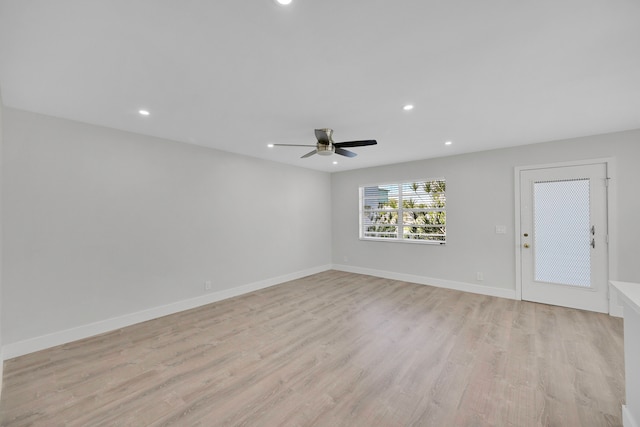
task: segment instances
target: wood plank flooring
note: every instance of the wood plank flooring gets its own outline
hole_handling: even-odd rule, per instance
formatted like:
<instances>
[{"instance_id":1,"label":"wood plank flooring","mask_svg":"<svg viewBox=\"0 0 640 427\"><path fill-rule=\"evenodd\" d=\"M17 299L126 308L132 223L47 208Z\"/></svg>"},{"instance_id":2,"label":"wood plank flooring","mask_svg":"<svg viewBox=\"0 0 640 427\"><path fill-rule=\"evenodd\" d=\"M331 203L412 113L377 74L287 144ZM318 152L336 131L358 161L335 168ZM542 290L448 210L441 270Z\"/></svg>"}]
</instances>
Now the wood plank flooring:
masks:
<instances>
[{"instance_id":1,"label":"wood plank flooring","mask_svg":"<svg viewBox=\"0 0 640 427\"><path fill-rule=\"evenodd\" d=\"M344 272L329 271L253 293L6 361L0 412L1 426L470 426L621 426L621 406L624 402L623 321L597 313L465 293Z\"/></svg>"}]
</instances>

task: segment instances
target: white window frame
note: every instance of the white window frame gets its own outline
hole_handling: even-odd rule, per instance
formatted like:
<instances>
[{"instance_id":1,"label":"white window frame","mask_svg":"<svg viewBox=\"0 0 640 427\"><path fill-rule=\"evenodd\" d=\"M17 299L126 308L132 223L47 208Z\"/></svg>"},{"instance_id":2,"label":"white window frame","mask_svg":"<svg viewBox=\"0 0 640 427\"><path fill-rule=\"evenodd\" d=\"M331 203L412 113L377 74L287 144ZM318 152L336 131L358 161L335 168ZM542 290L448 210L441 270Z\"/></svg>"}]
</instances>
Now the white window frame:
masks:
<instances>
[{"instance_id":1,"label":"white window frame","mask_svg":"<svg viewBox=\"0 0 640 427\"><path fill-rule=\"evenodd\" d=\"M446 245L446 179L443 177L412 180L406 180L359 186L359 239L365 241L396 242L404 243L434 245ZM443 225L445 229L444 240L433 240L413 239L405 238L404 228L414 226L413 224L404 224L404 213L413 211L445 212L445 224ZM403 186L415 183L430 182L433 181L442 181L445 185L445 191L441 192L444 196L444 200L445 206L441 208L405 208L403 205ZM365 212L397 212L397 223L392 225L397 228L395 237L373 237L365 235L365 227L369 225L364 223ZM365 209L365 189L373 187L383 187L387 186L398 186L398 209L380 208L373 208Z\"/></svg>"}]
</instances>

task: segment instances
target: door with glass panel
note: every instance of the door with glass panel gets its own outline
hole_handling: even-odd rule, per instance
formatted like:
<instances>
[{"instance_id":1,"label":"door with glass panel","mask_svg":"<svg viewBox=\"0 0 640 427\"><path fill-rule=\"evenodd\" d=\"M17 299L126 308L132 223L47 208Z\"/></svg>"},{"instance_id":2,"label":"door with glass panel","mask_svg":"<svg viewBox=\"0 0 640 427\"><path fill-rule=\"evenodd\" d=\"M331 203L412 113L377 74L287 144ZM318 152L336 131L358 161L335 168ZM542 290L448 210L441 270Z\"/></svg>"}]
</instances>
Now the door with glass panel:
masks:
<instances>
[{"instance_id":1,"label":"door with glass panel","mask_svg":"<svg viewBox=\"0 0 640 427\"><path fill-rule=\"evenodd\" d=\"M606 164L597 164L526 170L520 171L521 218L519 243L521 253L522 299L531 301L608 313L608 258Z\"/></svg>"}]
</instances>

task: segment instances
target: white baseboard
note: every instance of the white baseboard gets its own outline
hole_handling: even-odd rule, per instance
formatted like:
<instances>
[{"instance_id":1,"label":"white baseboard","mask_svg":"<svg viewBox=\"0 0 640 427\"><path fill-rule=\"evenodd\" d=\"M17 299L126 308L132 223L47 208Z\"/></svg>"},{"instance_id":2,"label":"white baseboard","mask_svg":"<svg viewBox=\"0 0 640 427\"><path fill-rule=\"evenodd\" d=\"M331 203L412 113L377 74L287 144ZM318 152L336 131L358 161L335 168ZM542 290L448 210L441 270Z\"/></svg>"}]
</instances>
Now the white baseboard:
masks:
<instances>
[{"instance_id":1,"label":"white baseboard","mask_svg":"<svg viewBox=\"0 0 640 427\"><path fill-rule=\"evenodd\" d=\"M4 345L0 352L3 361L9 359L100 334L179 312L248 293L332 269L330 265L324 265L244 285L157 307L114 318L104 320L49 334L17 342Z\"/></svg>"},{"instance_id":2,"label":"white baseboard","mask_svg":"<svg viewBox=\"0 0 640 427\"><path fill-rule=\"evenodd\" d=\"M506 289L467 283L407 274L380 270L357 267L337 264L333 264L332 268L336 270L361 274L420 284L485 295L511 299L516 299L516 294L515 289Z\"/></svg>"},{"instance_id":3,"label":"white baseboard","mask_svg":"<svg viewBox=\"0 0 640 427\"><path fill-rule=\"evenodd\" d=\"M633 416L628 409L627 405L622 405L622 410L623 426L626 427L640 427L633 417Z\"/></svg>"},{"instance_id":4,"label":"white baseboard","mask_svg":"<svg viewBox=\"0 0 640 427\"><path fill-rule=\"evenodd\" d=\"M609 312L610 316L616 317L623 318L623 306L615 304L612 304L610 301L609 308Z\"/></svg>"}]
</instances>

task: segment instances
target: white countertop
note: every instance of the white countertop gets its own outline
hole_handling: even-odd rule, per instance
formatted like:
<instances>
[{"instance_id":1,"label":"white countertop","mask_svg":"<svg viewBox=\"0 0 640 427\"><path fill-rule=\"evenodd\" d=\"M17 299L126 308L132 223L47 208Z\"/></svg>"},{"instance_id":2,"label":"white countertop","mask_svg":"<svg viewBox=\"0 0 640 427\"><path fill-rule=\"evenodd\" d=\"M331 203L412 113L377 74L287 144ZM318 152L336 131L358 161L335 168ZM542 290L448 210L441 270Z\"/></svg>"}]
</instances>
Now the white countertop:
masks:
<instances>
[{"instance_id":1,"label":"white countertop","mask_svg":"<svg viewBox=\"0 0 640 427\"><path fill-rule=\"evenodd\" d=\"M639 314L640 314L640 283L624 282L614 281L610 281L610 284L617 290L621 300L624 302Z\"/></svg>"}]
</instances>

